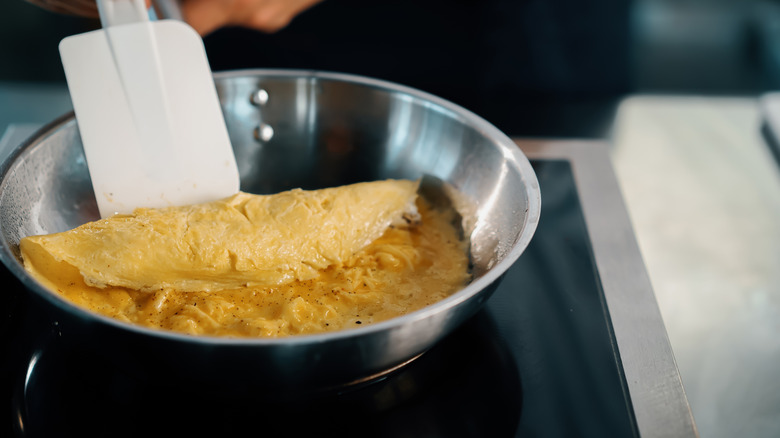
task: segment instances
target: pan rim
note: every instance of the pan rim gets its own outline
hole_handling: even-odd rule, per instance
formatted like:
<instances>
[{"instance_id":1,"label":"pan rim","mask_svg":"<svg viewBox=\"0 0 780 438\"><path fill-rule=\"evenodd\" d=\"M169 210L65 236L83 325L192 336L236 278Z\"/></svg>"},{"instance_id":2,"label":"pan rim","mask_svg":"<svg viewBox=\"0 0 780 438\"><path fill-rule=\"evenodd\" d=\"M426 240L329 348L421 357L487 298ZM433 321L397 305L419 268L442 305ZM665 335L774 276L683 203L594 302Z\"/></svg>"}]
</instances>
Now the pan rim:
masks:
<instances>
[{"instance_id":1,"label":"pan rim","mask_svg":"<svg viewBox=\"0 0 780 438\"><path fill-rule=\"evenodd\" d=\"M525 191L528 202L523 225L518 238L503 258L480 276L450 296L421 309L387 320L359 327L329 332L273 338L229 337L194 335L164 330L159 330L121 321L81 308L46 288L29 276L4 238L1 243L0 260L23 285L59 309L88 320L95 320L121 330L125 330L146 336L180 342L217 346L246 346L285 347L336 342L401 328L418 323L449 310L489 289L490 285L499 280L524 251L532 239L539 221L541 208L541 196L537 178L527 158L509 137L483 118L457 104L418 89L387 81L354 74L313 70L283 69L245 69L213 73L216 80L244 77L251 78L274 77L325 80L357 84L402 93L443 108L466 120L473 127L496 143L512 165L516 167L525 184ZM0 167L0 199L4 195L9 171L20 158L44 139L68 123L75 123L75 114L71 111L48 123L14 149Z\"/></svg>"}]
</instances>

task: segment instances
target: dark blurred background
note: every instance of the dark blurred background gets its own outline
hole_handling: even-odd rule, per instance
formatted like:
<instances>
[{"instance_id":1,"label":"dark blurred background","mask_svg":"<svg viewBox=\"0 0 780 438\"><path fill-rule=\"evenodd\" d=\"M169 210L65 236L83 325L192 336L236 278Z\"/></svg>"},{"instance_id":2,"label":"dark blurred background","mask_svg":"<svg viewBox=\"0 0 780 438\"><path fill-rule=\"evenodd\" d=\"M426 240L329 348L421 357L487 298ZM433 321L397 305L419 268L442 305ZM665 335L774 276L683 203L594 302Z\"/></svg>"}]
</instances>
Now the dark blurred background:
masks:
<instances>
[{"instance_id":1,"label":"dark blurred background","mask_svg":"<svg viewBox=\"0 0 780 438\"><path fill-rule=\"evenodd\" d=\"M355 73L394 81L437 94L475 111L511 135L555 137L602 137L608 134L617 104L625 95L640 93L729 95L755 95L780 87L780 0L400 0L392 1L324 0L277 34L265 35L240 29L223 29L205 39L213 70L260 67L307 68ZM64 16L44 11L21 0L0 1L0 132L11 122L44 122L70 109L56 45L63 37L95 28L100 24L93 20Z\"/></svg>"}]
</instances>

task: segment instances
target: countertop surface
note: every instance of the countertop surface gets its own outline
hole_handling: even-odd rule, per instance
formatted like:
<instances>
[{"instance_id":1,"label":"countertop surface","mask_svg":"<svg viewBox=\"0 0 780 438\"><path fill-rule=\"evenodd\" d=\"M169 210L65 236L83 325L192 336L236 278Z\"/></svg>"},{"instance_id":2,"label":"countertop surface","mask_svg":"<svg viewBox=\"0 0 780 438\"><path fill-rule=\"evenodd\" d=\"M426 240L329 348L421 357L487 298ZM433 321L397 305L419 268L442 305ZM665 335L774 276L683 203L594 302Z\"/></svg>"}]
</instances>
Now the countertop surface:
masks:
<instances>
[{"instance_id":1,"label":"countertop surface","mask_svg":"<svg viewBox=\"0 0 780 438\"><path fill-rule=\"evenodd\" d=\"M611 157L678 365L696 423L702 437L780 437L780 300L780 167L760 135L760 111L757 99L683 96L631 96L620 105L611 142ZM17 83L0 83L0 133L12 124L49 122L71 108L65 87L41 86Z\"/></svg>"},{"instance_id":2,"label":"countertop surface","mask_svg":"<svg viewBox=\"0 0 780 438\"><path fill-rule=\"evenodd\" d=\"M761 112L757 98L717 98L666 96L634 96L622 102L615 125L612 159L666 326L701 437L780 437L780 279L780 175L777 162L760 134Z\"/></svg>"}]
</instances>

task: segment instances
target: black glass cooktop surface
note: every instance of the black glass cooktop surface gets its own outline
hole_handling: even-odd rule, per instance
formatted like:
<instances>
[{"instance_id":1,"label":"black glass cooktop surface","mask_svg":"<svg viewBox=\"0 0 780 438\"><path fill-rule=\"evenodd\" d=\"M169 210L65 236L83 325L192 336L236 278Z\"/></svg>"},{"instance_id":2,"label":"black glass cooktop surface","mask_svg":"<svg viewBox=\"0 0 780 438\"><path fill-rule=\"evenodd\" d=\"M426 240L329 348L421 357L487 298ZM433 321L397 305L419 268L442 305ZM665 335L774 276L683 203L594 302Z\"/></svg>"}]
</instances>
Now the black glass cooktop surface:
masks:
<instances>
[{"instance_id":1,"label":"black glass cooktop surface","mask_svg":"<svg viewBox=\"0 0 780 438\"><path fill-rule=\"evenodd\" d=\"M3 356L4 432L21 436L142 436L159 432L231 435L245 432L260 436L487 437L617 437L654 435L642 432L627 380L603 287L571 162L565 159L533 159L543 198L541 222L529 247L508 273L484 309L451 335L411 363L377 381L314 397L288 401L246 391L240 397L202 391L194 381L191 385L167 386L149 370L149 379L130 376L112 368L104 359L61 347L54 327L46 337L28 338L36 324L51 324L38 319L24 292L6 290L2 327ZM17 284L4 270L4 285Z\"/></svg>"}]
</instances>

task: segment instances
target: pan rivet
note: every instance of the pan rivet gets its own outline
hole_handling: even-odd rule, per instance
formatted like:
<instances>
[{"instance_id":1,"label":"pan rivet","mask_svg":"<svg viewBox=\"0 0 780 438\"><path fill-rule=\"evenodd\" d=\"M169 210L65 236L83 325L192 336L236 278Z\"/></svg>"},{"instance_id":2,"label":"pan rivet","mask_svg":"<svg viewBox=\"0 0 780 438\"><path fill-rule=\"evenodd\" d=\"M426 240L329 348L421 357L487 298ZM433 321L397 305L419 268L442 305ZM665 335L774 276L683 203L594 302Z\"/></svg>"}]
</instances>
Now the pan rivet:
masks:
<instances>
[{"instance_id":1,"label":"pan rivet","mask_svg":"<svg viewBox=\"0 0 780 438\"><path fill-rule=\"evenodd\" d=\"M272 138L274 134L274 130L269 124L262 123L254 129L254 135L255 139L259 141L268 142Z\"/></svg>"},{"instance_id":2,"label":"pan rivet","mask_svg":"<svg viewBox=\"0 0 780 438\"><path fill-rule=\"evenodd\" d=\"M258 106L262 106L266 104L269 98L267 91L263 89L259 89L251 94L250 101L253 105Z\"/></svg>"}]
</instances>

